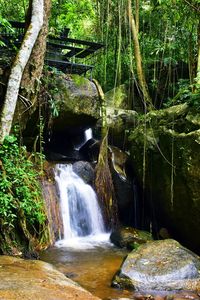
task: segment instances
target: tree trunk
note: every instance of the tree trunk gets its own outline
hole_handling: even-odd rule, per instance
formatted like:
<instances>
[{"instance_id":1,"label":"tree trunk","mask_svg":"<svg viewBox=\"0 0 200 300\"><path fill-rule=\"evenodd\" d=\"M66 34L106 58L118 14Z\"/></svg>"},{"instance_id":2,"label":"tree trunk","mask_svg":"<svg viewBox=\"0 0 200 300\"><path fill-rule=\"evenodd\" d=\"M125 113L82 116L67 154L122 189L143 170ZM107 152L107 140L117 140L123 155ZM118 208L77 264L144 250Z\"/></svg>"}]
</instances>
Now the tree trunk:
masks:
<instances>
[{"instance_id":1,"label":"tree trunk","mask_svg":"<svg viewBox=\"0 0 200 300\"><path fill-rule=\"evenodd\" d=\"M6 135L9 135L11 128L17 103L19 91L20 86L26 88L24 95L30 97L30 95L35 95L35 94L42 71L44 62L44 57L46 49L46 40L48 24L48 19L50 8L50 0L31 0L30 3L30 7L29 11L31 14L30 24L28 26L21 46L12 66L10 75L8 81L6 94L1 114L0 125L0 143L2 143ZM32 106L34 102L35 97L31 97Z\"/></svg>"},{"instance_id":2,"label":"tree trunk","mask_svg":"<svg viewBox=\"0 0 200 300\"><path fill-rule=\"evenodd\" d=\"M23 88L26 90L27 85L29 87L28 88L25 95L26 97L31 98L31 93L35 94L35 87L36 83L40 78L43 70L44 62L44 58L46 51L46 39L48 32L48 21L50 13L51 4L51 0L43 0L44 7L43 18L43 25L39 33L39 34L32 51L31 56L25 68L22 79L21 84L21 88Z\"/></svg>"},{"instance_id":3,"label":"tree trunk","mask_svg":"<svg viewBox=\"0 0 200 300\"><path fill-rule=\"evenodd\" d=\"M200 20L199 22L200 14L200 5L199 0L194 1L184 0L185 3L193 10L196 15L196 16L194 15L198 21L197 28L197 63L196 78L197 87L195 89L196 92L196 89L199 89L200 83Z\"/></svg>"},{"instance_id":4,"label":"tree trunk","mask_svg":"<svg viewBox=\"0 0 200 300\"><path fill-rule=\"evenodd\" d=\"M191 30L191 31L188 42L189 47L188 48L188 64L189 74L190 84L192 85L194 82L195 76L196 78L196 74L195 61L193 47L193 38L192 40L193 34L193 30Z\"/></svg>"},{"instance_id":5,"label":"tree trunk","mask_svg":"<svg viewBox=\"0 0 200 300\"><path fill-rule=\"evenodd\" d=\"M135 0L135 19L137 34L139 31L139 0Z\"/></svg>"},{"instance_id":6,"label":"tree trunk","mask_svg":"<svg viewBox=\"0 0 200 300\"><path fill-rule=\"evenodd\" d=\"M153 106L151 98L149 94L147 85L145 77L143 70L142 63L142 59L141 55L139 42L137 28L139 24L138 23L136 28L136 22L133 16L132 11L132 6L131 0L128 0L127 12L129 21L130 28L132 33L134 44L134 49L136 64L137 73L138 77L139 84L143 95L144 104L149 110L154 108L153 107ZM139 22L138 17L137 18L137 22Z\"/></svg>"},{"instance_id":7,"label":"tree trunk","mask_svg":"<svg viewBox=\"0 0 200 300\"><path fill-rule=\"evenodd\" d=\"M30 118L33 113L38 107L39 103L38 98L38 94L40 90L40 80L42 73L44 64L44 60L46 51L46 41L48 33L48 22L50 13L51 5L51 0L44 0L44 8L43 25L41 29L32 51L31 56L24 70L20 86L20 94L21 94L28 99L30 104L28 108L24 106L23 101L19 101L18 100L13 123L19 123L22 130L26 127L27 122ZM31 16L31 10L29 9L30 12L29 17L29 21Z\"/></svg>"},{"instance_id":8,"label":"tree trunk","mask_svg":"<svg viewBox=\"0 0 200 300\"><path fill-rule=\"evenodd\" d=\"M197 31L198 45L198 49L197 64L197 85L199 85L200 87L200 20L199 22Z\"/></svg>"}]
</instances>

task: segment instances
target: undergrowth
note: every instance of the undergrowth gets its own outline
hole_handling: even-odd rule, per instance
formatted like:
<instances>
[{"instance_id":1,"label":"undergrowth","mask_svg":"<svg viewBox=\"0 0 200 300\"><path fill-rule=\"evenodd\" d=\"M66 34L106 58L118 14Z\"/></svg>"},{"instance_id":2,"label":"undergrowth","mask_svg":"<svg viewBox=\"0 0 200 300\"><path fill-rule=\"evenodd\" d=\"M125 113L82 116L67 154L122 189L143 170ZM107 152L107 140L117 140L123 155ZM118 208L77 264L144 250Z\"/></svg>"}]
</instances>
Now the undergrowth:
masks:
<instances>
[{"instance_id":1,"label":"undergrowth","mask_svg":"<svg viewBox=\"0 0 200 300\"><path fill-rule=\"evenodd\" d=\"M24 238L30 242L31 239L40 239L41 232L45 230L44 229L46 218L44 210L44 206L41 189L38 180L38 174L24 146L19 146L16 136L11 135L6 137L3 144L0 148L0 230L1 236L8 236L12 233L12 240L13 236L13 231L23 232Z\"/></svg>"},{"instance_id":2,"label":"undergrowth","mask_svg":"<svg viewBox=\"0 0 200 300\"><path fill-rule=\"evenodd\" d=\"M171 99L168 99L168 100L164 105L166 108L171 106L180 104L185 103L186 103L192 107L199 110L200 108L200 100L199 102L200 96L200 88L199 84L196 83L191 85L189 84L188 80L182 80L179 80L178 84L179 86L179 90L175 97Z\"/></svg>"}]
</instances>

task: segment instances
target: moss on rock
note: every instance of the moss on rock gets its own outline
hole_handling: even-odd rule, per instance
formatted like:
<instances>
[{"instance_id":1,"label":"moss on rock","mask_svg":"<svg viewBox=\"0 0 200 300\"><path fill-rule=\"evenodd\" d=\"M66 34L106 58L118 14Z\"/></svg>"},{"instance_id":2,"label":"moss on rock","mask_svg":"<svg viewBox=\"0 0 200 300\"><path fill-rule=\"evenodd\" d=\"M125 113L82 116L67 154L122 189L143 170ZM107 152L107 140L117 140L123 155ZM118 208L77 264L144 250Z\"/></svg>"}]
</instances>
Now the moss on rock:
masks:
<instances>
[{"instance_id":1,"label":"moss on rock","mask_svg":"<svg viewBox=\"0 0 200 300\"><path fill-rule=\"evenodd\" d=\"M100 118L100 107L99 96L95 84L87 79L77 75L66 75L62 74L58 75L53 74L50 83L48 84L49 88L49 92L51 96L51 107L56 108L57 114L52 114L53 126L55 130L65 130L66 127L73 126L78 126L87 124L94 123Z\"/></svg>"},{"instance_id":2,"label":"moss on rock","mask_svg":"<svg viewBox=\"0 0 200 300\"><path fill-rule=\"evenodd\" d=\"M151 204L147 201L147 205L153 204L153 210L155 210L157 218L161 226L167 227L175 237L181 240L184 244L197 251L200 247L200 240L196 237L200 236L200 196L199 192L200 180L200 116L199 112L192 110L185 104L163 110L150 112L141 121L137 128L133 130L130 136L131 148L131 159L140 182L145 186L147 197L151 194Z\"/></svg>"}]
</instances>

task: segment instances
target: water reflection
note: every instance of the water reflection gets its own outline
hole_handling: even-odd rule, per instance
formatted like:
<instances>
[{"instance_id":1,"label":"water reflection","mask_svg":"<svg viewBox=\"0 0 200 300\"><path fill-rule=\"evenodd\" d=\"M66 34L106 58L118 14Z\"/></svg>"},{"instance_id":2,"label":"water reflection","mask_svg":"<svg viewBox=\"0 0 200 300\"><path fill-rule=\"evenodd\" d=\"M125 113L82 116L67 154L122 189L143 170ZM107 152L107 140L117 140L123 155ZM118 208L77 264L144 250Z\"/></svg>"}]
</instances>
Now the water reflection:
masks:
<instances>
[{"instance_id":1,"label":"water reflection","mask_svg":"<svg viewBox=\"0 0 200 300\"><path fill-rule=\"evenodd\" d=\"M112 278L115 273L119 268L124 258L127 254L126 250L118 249L110 245L111 246L97 246L92 249L76 249L64 247L58 248L54 247L42 253L41 254L41 259L45 261L53 264L56 268L67 276L71 278L85 288L95 295L102 299L123 298L127 297L128 298L133 299L133 293L129 291L116 290L116 289L110 287L111 282Z\"/></svg>"}]
</instances>

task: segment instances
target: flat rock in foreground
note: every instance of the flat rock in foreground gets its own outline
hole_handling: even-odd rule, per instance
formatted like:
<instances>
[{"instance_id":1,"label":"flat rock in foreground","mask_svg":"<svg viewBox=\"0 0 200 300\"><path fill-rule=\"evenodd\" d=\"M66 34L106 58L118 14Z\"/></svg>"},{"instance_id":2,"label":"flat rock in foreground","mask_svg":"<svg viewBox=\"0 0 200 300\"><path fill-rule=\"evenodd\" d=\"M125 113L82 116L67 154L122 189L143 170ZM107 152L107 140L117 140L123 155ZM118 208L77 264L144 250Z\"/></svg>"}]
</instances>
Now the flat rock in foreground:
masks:
<instances>
[{"instance_id":1,"label":"flat rock in foreground","mask_svg":"<svg viewBox=\"0 0 200 300\"><path fill-rule=\"evenodd\" d=\"M53 266L47 263L41 261L37 261L25 260L18 258L6 256L0 256L0 299L7 300L34 300L32 299L41 300L76 300L97 300L99 299L88 292L56 270L55 270Z\"/></svg>"},{"instance_id":2,"label":"flat rock in foreground","mask_svg":"<svg viewBox=\"0 0 200 300\"><path fill-rule=\"evenodd\" d=\"M113 286L118 286L124 288L128 287L137 290L183 290L200 291L200 258L195 254L182 246L177 241L170 239L159 241L149 242L140 246L137 250L133 250L127 257L122 265L120 270L113 280Z\"/></svg>"}]
</instances>

